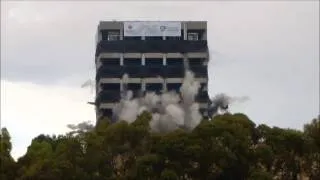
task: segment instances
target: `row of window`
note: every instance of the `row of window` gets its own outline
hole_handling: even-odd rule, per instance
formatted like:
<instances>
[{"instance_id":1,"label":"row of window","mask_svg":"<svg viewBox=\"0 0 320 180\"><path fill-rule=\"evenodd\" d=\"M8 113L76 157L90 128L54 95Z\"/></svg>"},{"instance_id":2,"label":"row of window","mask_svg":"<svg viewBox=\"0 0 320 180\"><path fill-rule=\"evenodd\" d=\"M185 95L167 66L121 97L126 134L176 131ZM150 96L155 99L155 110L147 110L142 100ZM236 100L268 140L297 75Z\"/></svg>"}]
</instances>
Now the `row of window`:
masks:
<instances>
[{"instance_id":1,"label":"row of window","mask_svg":"<svg viewBox=\"0 0 320 180\"><path fill-rule=\"evenodd\" d=\"M118 58L101 58L101 62L103 66L120 66L120 59ZM142 59L140 58L127 58L123 59L123 65L133 66L137 66L142 65ZM163 64L164 60L161 58L146 58L145 61L145 65L148 66L150 65L163 66ZM183 66L184 63L182 58L169 58L167 59L166 60L166 65L170 65ZM206 59L204 58L189 58L189 62L188 60L189 65L193 66L194 65L205 65Z\"/></svg>"},{"instance_id":2,"label":"row of window","mask_svg":"<svg viewBox=\"0 0 320 180\"><path fill-rule=\"evenodd\" d=\"M102 40L115 41L120 40L120 31L110 30L105 30L101 31L102 36ZM195 41L203 39L204 30L189 30L187 33L187 40L191 41ZM182 35L179 37L166 37L166 40L183 40L183 30L181 33ZM145 37L145 40L163 40L163 37L159 37ZM124 37L124 40L140 40L143 38L141 37Z\"/></svg>"},{"instance_id":3,"label":"row of window","mask_svg":"<svg viewBox=\"0 0 320 180\"><path fill-rule=\"evenodd\" d=\"M100 86L103 91L120 91L120 83L104 83L100 85ZM161 83L146 83L146 90L149 91L159 91L163 89L163 84ZM137 91L142 89L142 84L140 83L129 83L128 82L127 87L128 90ZM178 91L180 89L181 85L181 83L167 83L166 86L168 91L174 90ZM202 91L207 91L206 87L206 83L201 83L201 85L199 89L200 93Z\"/></svg>"},{"instance_id":4,"label":"row of window","mask_svg":"<svg viewBox=\"0 0 320 180\"><path fill-rule=\"evenodd\" d=\"M101 41L97 44L96 51L95 55L96 57L100 55L100 53L106 52L111 53L113 52L118 53L178 53L197 52L201 52L203 53L208 51L208 47L207 42L206 40L192 41L168 40L163 40L157 41L149 40L143 41L145 40L133 41L126 40L122 41Z\"/></svg>"},{"instance_id":5,"label":"row of window","mask_svg":"<svg viewBox=\"0 0 320 180\"><path fill-rule=\"evenodd\" d=\"M130 78L131 77L134 78L138 78L159 77L160 76L164 78L179 78L184 77L185 73L185 68L182 66L168 66L164 68L157 66L102 66L97 72L96 76L96 80L99 81L101 77L102 78L121 78L124 74L128 74ZM208 74L207 67L205 66L189 66L190 70L195 74L195 77L207 77L207 72Z\"/></svg>"},{"instance_id":6,"label":"row of window","mask_svg":"<svg viewBox=\"0 0 320 180\"><path fill-rule=\"evenodd\" d=\"M106 103L114 103L119 102L121 98L121 94L120 92L112 91L107 91L109 92L103 91L97 97L96 102L97 104ZM206 103L209 101L209 97L207 92L199 92L195 97L195 101L201 103ZM133 98L139 97L143 96L144 92L143 94L141 91L133 91ZM161 90L156 89L154 88L150 88L150 89L145 92L147 92L149 91L158 93L159 95ZM153 90L154 89L156 90Z\"/></svg>"}]
</instances>

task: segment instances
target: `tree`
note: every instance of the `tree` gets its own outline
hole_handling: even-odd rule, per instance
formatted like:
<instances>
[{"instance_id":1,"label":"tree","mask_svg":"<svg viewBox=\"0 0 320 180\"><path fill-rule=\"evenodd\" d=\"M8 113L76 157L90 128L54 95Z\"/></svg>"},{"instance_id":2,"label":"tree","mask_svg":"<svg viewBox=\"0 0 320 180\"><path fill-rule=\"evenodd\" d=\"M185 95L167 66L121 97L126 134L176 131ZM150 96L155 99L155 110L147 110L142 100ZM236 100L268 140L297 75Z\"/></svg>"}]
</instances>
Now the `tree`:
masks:
<instances>
[{"instance_id":1,"label":"tree","mask_svg":"<svg viewBox=\"0 0 320 180\"><path fill-rule=\"evenodd\" d=\"M304 125L304 133L307 137L306 139L310 138L309 139L309 148L310 152L309 153L304 155L307 168L308 168L307 173L310 177L315 179L318 177L320 177L320 116L319 114L318 118L314 118L310 123Z\"/></svg>"},{"instance_id":2,"label":"tree","mask_svg":"<svg viewBox=\"0 0 320 180\"><path fill-rule=\"evenodd\" d=\"M19 174L20 179L49 179L47 174L49 173L45 167L49 165L51 162L53 151L52 147L50 143L51 139L47 136L41 135L33 139L31 145L28 147L27 152L21 159L20 157L18 161L19 167L20 167L18 172Z\"/></svg>"},{"instance_id":3,"label":"tree","mask_svg":"<svg viewBox=\"0 0 320 180\"><path fill-rule=\"evenodd\" d=\"M73 131L64 135L52 136L42 134L33 139L25 155L15 163L10 155L11 147L10 136L6 129L1 130L1 151L0 158L2 167L1 171L1 179L33 180L54 180L58 179L75 180L98 180L102 179L119 180L138 180L142 179L151 180L173 180L177 179L186 180L199 180L206 179L225 180L229 179L250 180L258 179L265 180L277 179L290 180L296 180L302 176L306 176L313 180L320 178L319 123L319 119L313 120L310 124L306 124L303 132L298 130L275 127L270 127L264 124L256 126L245 114L231 114L217 115L211 120L203 120L192 132L181 129L166 133L155 133L150 131L149 123L152 118L150 113L144 112L132 123L121 121L112 124L108 119L98 121L95 128L85 123L72 126Z\"/></svg>"},{"instance_id":4,"label":"tree","mask_svg":"<svg viewBox=\"0 0 320 180\"><path fill-rule=\"evenodd\" d=\"M10 153L12 148L11 139L10 135L7 129L6 128L2 128L0 132L0 175L0 179L3 180L9 180L14 179L14 178L16 175L16 165Z\"/></svg>"}]
</instances>

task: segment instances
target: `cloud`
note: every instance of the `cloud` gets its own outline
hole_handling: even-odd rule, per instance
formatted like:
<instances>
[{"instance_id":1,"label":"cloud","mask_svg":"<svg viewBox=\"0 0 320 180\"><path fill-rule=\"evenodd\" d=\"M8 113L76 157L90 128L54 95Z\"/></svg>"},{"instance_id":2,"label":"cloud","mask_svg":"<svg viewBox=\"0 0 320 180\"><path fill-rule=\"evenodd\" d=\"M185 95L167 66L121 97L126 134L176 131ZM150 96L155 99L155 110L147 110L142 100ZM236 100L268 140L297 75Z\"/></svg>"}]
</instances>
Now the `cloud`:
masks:
<instances>
[{"instance_id":1,"label":"cloud","mask_svg":"<svg viewBox=\"0 0 320 180\"><path fill-rule=\"evenodd\" d=\"M88 89L72 88L65 86L50 86L38 85L30 83L18 83L1 80L1 126L6 126L8 129L12 137L13 147L12 155L16 158L24 154L28 145L30 145L31 139L42 133L47 134L60 134L68 131L67 124L78 123L82 121L89 121L95 122L95 114L94 107L86 103L93 100Z\"/></svg>"}]
</instances>

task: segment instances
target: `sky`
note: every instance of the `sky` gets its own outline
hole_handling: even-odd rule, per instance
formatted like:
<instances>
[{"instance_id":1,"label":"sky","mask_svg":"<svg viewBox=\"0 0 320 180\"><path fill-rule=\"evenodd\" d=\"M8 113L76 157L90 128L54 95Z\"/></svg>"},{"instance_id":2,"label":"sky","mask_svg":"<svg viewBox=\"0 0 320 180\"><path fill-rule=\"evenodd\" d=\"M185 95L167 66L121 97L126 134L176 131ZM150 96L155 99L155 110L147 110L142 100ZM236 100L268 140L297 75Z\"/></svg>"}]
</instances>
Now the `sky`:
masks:
<instances>
[{"instance_id":1,"label":"sky","mask_svg":"<svg viewBox=\"0 0 320 180\"><path fill-rule=\"evenodd\" d=\"M231 111L245 113L257 124L263 123L284 128L291 128L302 129L304 124L309 122L319 114L319 1L304 1L232 1L228 2L216 1L168 1L162 2L158 1L125 1L121 2L103 1L43 1L1 1L1 127L7 127L11 135L13 146L12 155L16 158L23 155L32 139L41 133L48 134L60 134L68 131L67 124L91 120L95 121L94 107L85 102L94 100L94 96L89 89L80 87L87 79L94 79L95 67L94 60L96 28L100 20L203 20L208 22L208 40L210 52L209 73L209 93L211 97L222 92L232 96L247 96L251 98L246 102L231 105Z\"/></svg>"}]
</instances>

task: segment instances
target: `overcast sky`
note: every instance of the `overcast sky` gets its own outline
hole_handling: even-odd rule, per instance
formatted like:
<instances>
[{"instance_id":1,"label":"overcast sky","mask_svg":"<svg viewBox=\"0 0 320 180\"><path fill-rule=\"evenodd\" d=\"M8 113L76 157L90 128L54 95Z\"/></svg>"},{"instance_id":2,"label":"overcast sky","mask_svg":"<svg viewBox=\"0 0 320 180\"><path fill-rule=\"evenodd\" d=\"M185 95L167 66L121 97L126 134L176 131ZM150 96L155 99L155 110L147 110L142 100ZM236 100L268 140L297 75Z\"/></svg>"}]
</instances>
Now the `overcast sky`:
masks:
<instances>
[{"instance_id":1,"label":"overcast sky","mask_svg":"<svg viewBox=\"0 0 320 180\"><path fill-rule=\"evenodd\" d=\"M208 40L211 56L209 67L209 89L210 97L223 91L231 96L249 96L250 100L241 104L234 104L231 108L233 112L244 112L257 124L264 123L285 128L302 128L304 123L308 122L319 114L319 1L281 2L269 1L252 2L238 1L223 3L216 1L193 2L189 1L161 2L138 2L126 1L119 3L104 1L74 1L64 2L60 1L46 2L1 1L1 126L6 126L11 134L13 143L13 156L17 157L23 155L32 138L42 133L54 134L67 132L66 124L90 120L95 120L94 108L85 103L92 100L94 95L87 89L80 88L81 84L88 79L94 79L94 70L95 34L99 20L203 20L208 21Z\"/></svg>"}]
</instances>

